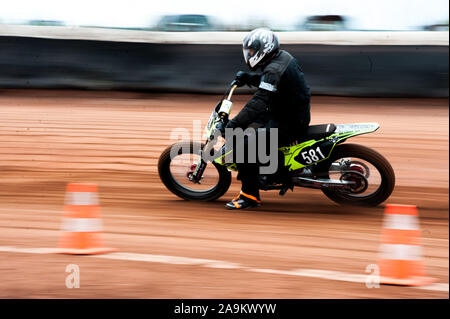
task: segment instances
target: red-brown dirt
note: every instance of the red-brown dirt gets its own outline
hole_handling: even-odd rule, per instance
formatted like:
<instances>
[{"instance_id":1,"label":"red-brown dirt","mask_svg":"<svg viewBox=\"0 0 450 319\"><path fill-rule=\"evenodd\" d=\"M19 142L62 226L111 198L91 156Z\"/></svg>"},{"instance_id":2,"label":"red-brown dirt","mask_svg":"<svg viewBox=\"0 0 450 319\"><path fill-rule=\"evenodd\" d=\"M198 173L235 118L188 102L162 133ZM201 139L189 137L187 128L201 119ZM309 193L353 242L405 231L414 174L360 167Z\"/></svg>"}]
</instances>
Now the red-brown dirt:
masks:
<instances>
[{"instance_id":1,"label":"red-brown dirt","mask_svg":"<svg viewBox=\"0 0 450 319\"><path fill-rule=\"evenodd\" d=\"M201 120L204 126L219 97L214 95L151 94L114 92L43 91L1 90L0 98L0 245L27 248L56 247L60 233L65 187L68 182L92 182L98 184L106 243L124 252L211 259L237 263L247 267L283 270L304 269L330 270L364 275L367 265L376 263L383 217L383 205L377 208L340 207L316 190L297 188L282 198L275 192L262 193L263 205L257 210L230 213L223 205L239 191L239 182L234 180L229 192L216 202L186 202L169 193L157 176L157 162L161 151L173 142L170 138L171 129L184 127L192 131L192 120ZM251 272L244 269L217 269L191 265L180 265L50 254L31 254L0 251L0 298L448 298L448 292L422 290L413 288L389 286L369 289L362 283ZM377 132L352 139L352 143L360 143L376 149L390 161L396 173L396 188L386 203L418 205L427 274L442 283L448 283L449 257L448 199L449 147L449 112L447 99L387 99L312 97L312 124L327 123L378 122L381 127ZM81 272L81 288L66 289L66 264L78 264ZM249 96L236 96L234 115Z\"/></svg>"}]
</instances>

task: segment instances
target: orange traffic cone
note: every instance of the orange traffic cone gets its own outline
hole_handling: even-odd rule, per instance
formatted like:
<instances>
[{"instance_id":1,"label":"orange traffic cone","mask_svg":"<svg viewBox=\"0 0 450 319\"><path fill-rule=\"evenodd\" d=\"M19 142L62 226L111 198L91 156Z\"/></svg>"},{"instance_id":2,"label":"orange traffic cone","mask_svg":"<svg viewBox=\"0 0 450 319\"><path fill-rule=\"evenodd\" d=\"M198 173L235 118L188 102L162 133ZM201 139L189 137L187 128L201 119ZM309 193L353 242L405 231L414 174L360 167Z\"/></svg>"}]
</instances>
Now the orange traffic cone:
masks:
<instances>
[{"instance_id":1,"label":"orange traffic cone","mask_svg":"<svg viewBox=\"0 0 450 319\"><path fill-rule=\"evenodd\" d=\"M434 278L426 277L424 264L422 258L421 235L418 220L418 214L416 206L410 205L402 205L386 204L383 229L381 235L381 257L378 262L380 274L380 283L385 284L413 286L420 286L428 284L434 281Z\"/></svg>"},{"instance_id":2,"label":"orange traffic cone","mask_svg":"<svg viewBox=\"0 0 450 319\"><path fill-rule=\"evenodd\" d=\"M102 223L100 213L100 209L98 201L97 186L93 184L74 184L72 183L67 185L65 209L62 225L62 229L63 233L60 239L58 252L68 254L97 254L115 251L117 249L108 248L104 247L102 236Z\"/></svg>"}]
</instances>

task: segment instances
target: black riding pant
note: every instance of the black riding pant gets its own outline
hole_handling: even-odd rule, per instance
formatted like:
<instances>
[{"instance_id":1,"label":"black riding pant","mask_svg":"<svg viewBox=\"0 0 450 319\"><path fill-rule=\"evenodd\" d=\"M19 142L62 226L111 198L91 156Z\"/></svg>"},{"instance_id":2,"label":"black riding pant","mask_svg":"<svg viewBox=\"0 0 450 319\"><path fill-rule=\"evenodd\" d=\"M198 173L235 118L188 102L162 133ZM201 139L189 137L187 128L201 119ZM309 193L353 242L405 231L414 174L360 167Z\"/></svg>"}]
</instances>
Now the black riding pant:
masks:
<instances>
[{"instance_id":1,"label":"black riding pant","mask_svg":"<svg viewBox=\"0 0 450 319\"><path fill-rule=\"evenodd\" d=\"M270 165L266 163L262 164L257 155L256 159L257 159L256 163L249 160L249 156L248 152L254 148L249 147L249 143L256 143L256 150L258 155L258 139L265 137L266 146L265 148L267 156L270 149L269 145L270 139L270 134L274 134L271 129L266 129L266 134L260 134L261 130L256 130L256 138L253 138L245 136L243 141L236 141L236 144L244 142L244 162L238 163L235 158L235 162L238 170L238 178L242 183L242 192L256 197L260 200L259 189L259 176L261 165ZM286 145L298 138L305 133L303 129L298 132L299 133L294 134L284 131L278 130L278 136L276 149L281 146ZM277 173L281 174L280 178L287 177L287 172L284 172L284 156L281 152L277 150L277 167L278 165Z\"/></svg>"}]
</instances>

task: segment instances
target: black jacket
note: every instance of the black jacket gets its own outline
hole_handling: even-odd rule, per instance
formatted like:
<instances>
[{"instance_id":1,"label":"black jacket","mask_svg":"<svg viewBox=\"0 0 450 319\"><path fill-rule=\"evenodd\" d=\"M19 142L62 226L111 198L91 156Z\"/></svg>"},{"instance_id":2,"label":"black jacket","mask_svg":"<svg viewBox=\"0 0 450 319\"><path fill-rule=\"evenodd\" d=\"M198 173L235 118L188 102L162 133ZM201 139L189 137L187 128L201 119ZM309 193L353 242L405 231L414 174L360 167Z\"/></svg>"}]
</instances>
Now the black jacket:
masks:
<instances>
[{"instance_id":1,"label":"black jacket","mask_svg":"<svg viewBox=\"0 0 450 319\"><path fill-rule=\"evenodd\" d=\"M250 84L258 87L253 97L235 117L229 121L227 127L235 128L236 127L246 128L253 123L259 123L269 128L278 127L280 135L290 136L294 139L305 131L309 124L310 120L310 90L304 79L304 75L297 61L287 52L282 50L263 67L258 75L252 77Z\"/></svg>"}]
</instances>

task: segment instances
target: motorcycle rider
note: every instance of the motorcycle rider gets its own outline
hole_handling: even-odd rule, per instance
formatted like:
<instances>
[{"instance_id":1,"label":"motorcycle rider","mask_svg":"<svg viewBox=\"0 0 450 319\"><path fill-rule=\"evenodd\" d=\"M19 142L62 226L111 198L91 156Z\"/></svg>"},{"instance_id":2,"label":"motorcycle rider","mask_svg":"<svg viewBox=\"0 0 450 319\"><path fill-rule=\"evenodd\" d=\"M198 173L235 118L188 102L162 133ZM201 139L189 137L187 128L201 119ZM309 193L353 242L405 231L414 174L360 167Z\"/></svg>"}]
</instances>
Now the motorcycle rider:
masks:
<instances>
[{"instance_id":1,"label":"motorcycle rider","mask_svg":"<svg viewBox=\"0 0 450 319\"><path fill-rule=\"evenodd\" d=\"M233 128L263 127L269 130L278 128L278 139L279 147L291 143L305 134L310 122L310 90L305 81L303 72L295 58L287 52L280 49L278 38L271 30L264 28L259 28L250 32L243 40L243 53L245 61L251 72L237 72L235 83L239 86L248 85L258 88L251 99L237 115L227 123L226 128ZM259 165L255 163L249 163L246 159L245 163L237 163L238 177L242 183L241 193L225 206L230 209L242 209L259 206L261 202L259 191ZM219 130L224 131L223 125Z\"/></svg>"}]
</instances>

